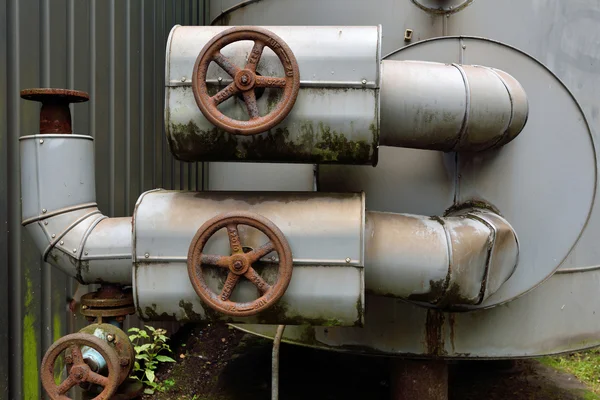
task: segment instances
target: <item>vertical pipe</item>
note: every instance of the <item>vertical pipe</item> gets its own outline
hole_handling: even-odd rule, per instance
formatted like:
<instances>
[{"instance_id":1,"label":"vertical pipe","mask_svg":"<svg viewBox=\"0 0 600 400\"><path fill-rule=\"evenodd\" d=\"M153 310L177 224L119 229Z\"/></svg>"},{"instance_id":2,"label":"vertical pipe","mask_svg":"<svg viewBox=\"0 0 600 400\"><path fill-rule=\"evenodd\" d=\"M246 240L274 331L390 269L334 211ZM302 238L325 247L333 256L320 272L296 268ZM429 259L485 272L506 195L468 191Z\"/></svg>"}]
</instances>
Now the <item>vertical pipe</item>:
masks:
<instances>
[{"instance_id":1,"label":"vertical pipe","mask_svg":"<svg viewBox=\"0 0 600 400\"><path fill-rule=\"evenodd\" d=\"M272 353L272 391L271 400L278 400L279 396L279 359L280 345L283 334L284 333L285 325L279 325L277 328L276 334L274 338Z\"/></svg>"},{"instance_id":2,"label":"vertical pipe","mask_svg":"<svg viewBox=\"0 0 600 400\"><path fill-rule=\"evenodd\" d=\"M115 130L115 43L115 0L109 0L109 55L109 125L109 181L109 216L112 217L115 215Z\"/></svg>"},{"instance_id":3,"label":"vertical pipe","mask_svg":"<svg viewBox=\"0 0 600 400\"><path fill-rule=\"evenodd\" d=\"M129 210L130 205L131 167L131 119L130 115L131 111L131 32L131 0L126 0L125 31L126 38L125 61L126 76L125 77L125 133L126 137L125 148L125 199L126 215L133 210Z\"/></svg>"},{"instance_id":4,"label":"vertical pipe","mask_svg":"<svg viewBox=\"0 0 600 400\"><path fill-rule=\"evenodd\" d=\"M90 89L89 93L90 97L89 114L89 134L93 137L95 137L96 129L96 107L95 103L96 89L96 55L97 51L96 30L96 0L90 0L90 13L89 15L90 21L89 25L90 29L90 64L89 68L90 74Z\"/></svg>"},{"instance_id":5,"label":"vertical pipe","mask_svg":"<svg viewBox=\"0 0 600 400\"><path fill-rule=\"evenodd\" d=\"M41 278L41 323L42 321L41 348L42 354L52 343L53 322L52 321L52 268L44 262L40 254L40 264L42 265ZM40 87L51 87L50 76L50 15L50 0L40 0Z\"/></svg>"},{"instance_id":6,"label":"vertical pipe","mask_svg":"<svg viewBox=\"0 0 600 400\"><path fill-rule=\"evenodd\" d=\"M22 380L23 374L22 366L23 352L21 311L23 306L21 260L21 228L19 219L20 211L19 145L20 119L19 85L20 79L20 28L19 23L20 13L18 0L8 0L7 9L7 77L7 108L7 150L8 190L8 213L9 217L8 226L8 274L10 283L8 290L10 337L11 356L9 360L10 366L10 380L9 384L10 398L19 399L23 398Z\"/></svg>"},{"instance_id":7,"label":"vertical pipe","mask_svg":"<svg viewBox=\"0 0 600 400\"><path fill-rule=\"evenodd\" d=\"M145 177L145 143L144 139L145 135L145 104L144 75L145 69L145 28L144 30L145 22L145 0L140 0L140 53L139 76L140 106L139 119L139 132L140 154L140 163L139 186L140 193L145 191L144 179Z\"/></svg>"}]
</instances>

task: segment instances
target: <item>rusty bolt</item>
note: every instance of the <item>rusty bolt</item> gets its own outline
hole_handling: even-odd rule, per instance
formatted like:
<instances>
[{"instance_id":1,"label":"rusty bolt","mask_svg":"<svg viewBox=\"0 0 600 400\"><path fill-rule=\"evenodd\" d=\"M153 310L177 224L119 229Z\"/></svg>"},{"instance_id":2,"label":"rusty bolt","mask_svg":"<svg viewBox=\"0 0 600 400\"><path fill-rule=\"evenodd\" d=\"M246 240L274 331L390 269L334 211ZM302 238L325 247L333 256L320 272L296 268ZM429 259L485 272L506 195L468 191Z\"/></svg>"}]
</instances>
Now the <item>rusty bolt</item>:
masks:
<instances>
[{"instance_id":1,"label":"rusty bolt","mask_svg":"<svg viewBox=\"0 0 600 400\"><path fill-rule=\"evenodd\" d=\"M68 134L72 133L70 108L68 104L89 101L89 96L86 92L64 89L42 88L28 89L21 91L21 98L28 100L41 102L42 106L40 112L40 134L49 134L53 133Z\"/></svg>"},{"instance_id":2,"label":"rusty bolt","mask_svg":"<svg viewBox=\"0 0 600 400\"><path fill-rule=\"evenodd\" d=\"M81 380L83 378L83 374L81 372L77 372L76 374L75 372L75 378L79 380Z\"/></svg>"},{"instance_id":3,"label":"rusty bolt","mask_svg":"<svg viewBox=\"0 0 600 400\"><path fill-rule=\"evenodd\" d=\"M129 365L129 359L127 358L121 358L120 361L120 365L124 367Z\"/></svg>"},{"instance_id":4,"label":"rusty bolt","mask_svg":"<svg viewBox=\"0 0 600 400\"><path fill-rule=\"evenodd\" d=\"M107 337L106 336L108 342L112 342L116 339L115 338L113 334L108 334Z\"/></svg>"},{"instance_id":5,"label":"rusty bolt","mask_svg":"<svg viewBox=\"0 0 600 400\"><path fill-rule=\"evenodd\" d=\"M241 81L243 84L247 84L248 82L248 76L244 74L243 76L242 74Z\"/></svg>"},{"instance_id":6,"label":"rusty bolt","mask_svg":"<svg viewBox=\"0 0 600 400\"><path fill-rule=\"evenodd\" d=\"M243 264L242 262L238 260L239 261L235 261L233 265L234 270L239 271L243 269Z\"/></svg>"}]
</instances>

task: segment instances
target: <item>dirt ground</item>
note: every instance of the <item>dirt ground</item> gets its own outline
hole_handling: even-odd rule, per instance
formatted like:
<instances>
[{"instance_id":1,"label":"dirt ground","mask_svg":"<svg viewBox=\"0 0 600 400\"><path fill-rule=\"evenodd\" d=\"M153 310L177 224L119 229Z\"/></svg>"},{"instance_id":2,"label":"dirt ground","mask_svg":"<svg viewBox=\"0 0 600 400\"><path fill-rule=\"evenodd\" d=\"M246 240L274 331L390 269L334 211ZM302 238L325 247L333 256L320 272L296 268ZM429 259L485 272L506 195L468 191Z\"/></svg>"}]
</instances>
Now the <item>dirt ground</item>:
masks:
<instances>
[{"instance_id":1,"label":"dirt ground","mask_svg":"<svg viewBox=\"0 0 600 400\"><path fill-rule=\"evenodd\" d=\"M145 400L181 399L206 400L270 400L271 348L272 342L236 330L220 324L189 325L181 329L172 339L172 346L177 363L165 365L156 373L159 379L173 379L176 383L168 392L145 396ZM309 399L321 400L390 399L389 360L382 357L367 357L316 350L297 346L282 344L280 358L280 398L284 400ZM600 399L589 391L573 376L558 372L533 360L514 361L470 361L452 362L449 367L450 400L528 400L532 399L549 400L559 400Z\"/></svg>"}]
</instances>

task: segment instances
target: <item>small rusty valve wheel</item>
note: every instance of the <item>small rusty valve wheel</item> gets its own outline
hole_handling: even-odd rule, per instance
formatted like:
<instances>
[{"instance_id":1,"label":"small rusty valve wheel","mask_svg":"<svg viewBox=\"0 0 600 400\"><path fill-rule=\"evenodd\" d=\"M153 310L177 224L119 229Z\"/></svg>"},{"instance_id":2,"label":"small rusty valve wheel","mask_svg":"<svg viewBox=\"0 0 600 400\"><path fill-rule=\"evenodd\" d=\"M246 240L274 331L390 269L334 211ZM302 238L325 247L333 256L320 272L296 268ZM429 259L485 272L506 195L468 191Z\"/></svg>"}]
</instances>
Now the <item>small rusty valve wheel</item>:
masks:
<instances>
[{"instance_id":1,"label":"small rusty valve wheel","mask_svg":"<svg viewBox=\"0 0 600 400\"><path fill-rule=\"evenodd\" d=\"M102 386L104 390L92 400L103 400L110 399L117 389L119 384L119 377L121 373L121 367L117 354L108 343L93 335L84 333L74 333L61 338L51 345L43 358L41 366L41 381L46 392L52 400L71 400L66 394L72 387L86 382ZM108 373L108 377L95 373L84 361L81 346L87 346L99 352L106 362ZM67 379L58 385L54 382L54 367L59 355L66 351L70 352L65 357L66 362L69 366Z\"/></svg>"},{"instance_id":2,"label":"small rusty valve wheel","mask_svg":"<svg viewBox=\"0 0 600 400\"><path fill-rule=\"evenodd\" d=\"M241 317L255 315L267 309L276 303L286 291L292 276L292 252L284 235L271 221L260 215L248 212L232 212L216 216L209 220L200 227L191 243L188 255L188 274L195 291L204 302L215 310L227 315ZM276 282L272 285L266 282L257 272L252 265L265 256L274 251L278 252L279 260ZM232 255L228 256L212 255L204 254L203 249L210 237L222 228L226 228ZM245 253L241 241L237 225L246 225L257 229L266 235L270 241L257 248ZM261 295L258 299L250 302L240 303L229 300L234 288L242 276L246 278L256 286ZM211 266L228 270L227 277L220 294L215 293L209 287L204 277L203 269L207 266Z\"/></svg>"},{"instance_id":3,"label":"small rusty valve wheel","mask_svg":"<svg viewBox=\"0 0 600 400\"><path fill-rule=\"evenodd\" d=\"M194 66L192 78L192 88L197 105L206 118L214 125L230 133L240 135L252 135L267 131L282 121L292 109L296 100L300 85L300 77L298 63L292 51L282 39L268 30L263 28L242 26L226 30L217 35L207 43L199 54ZM265 47L269 47L278 57L284 68L285 77L275 77L263 76L256 74L256 68ZM254 44L244 68L239 67L221 53L221 49L235 41L252 40ZM233 82L213 96L209 95L206 81L208 68L211 62L215 62L233 78ZM260 117L254 88L274 88L283 89L283 94L281 99L270 113ZM249 121L237 120L224 115L218 110L218 105L236 94L242 94L249 116Z\"/></svg>"}]
</instances>

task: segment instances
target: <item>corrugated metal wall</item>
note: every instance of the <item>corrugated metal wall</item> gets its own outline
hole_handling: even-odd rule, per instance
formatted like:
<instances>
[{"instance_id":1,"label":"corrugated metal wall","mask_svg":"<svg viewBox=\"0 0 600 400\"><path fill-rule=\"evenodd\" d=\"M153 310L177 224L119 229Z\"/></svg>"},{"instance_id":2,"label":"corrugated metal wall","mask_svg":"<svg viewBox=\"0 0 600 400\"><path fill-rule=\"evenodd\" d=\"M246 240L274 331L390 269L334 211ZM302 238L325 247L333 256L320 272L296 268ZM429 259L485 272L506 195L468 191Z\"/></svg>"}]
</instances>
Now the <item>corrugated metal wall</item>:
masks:
<instances>
[{"instance_id":1,"label":"corrugated metal wall","mask_svg":"<svg viewBox=\"0 0 600 400\"><path fill-rule=\"evenodd\" d=\"M157 187L177 189L196 189L202 187L202 165L177 163L169 153L163 132L164 72L164 52L167 35L174 24L203 24L208 11L201 0L0 0L0 163L0 222L4 225L0 232L0 377L0 399L40 399L39 366L45 349L57 338L73 330L76 324L67 314L67 300L76 288L74 282L41 261L39 253L20 225L19 136L35 133L39 119L39 105L19 99L19 91L24 88L45 87L71 88L89 92L92 102L72 107L74 132L94 135L96 148L97 203L108 216L130 216L135 202L141 192Z\"/></svg>"}]
</instances>

